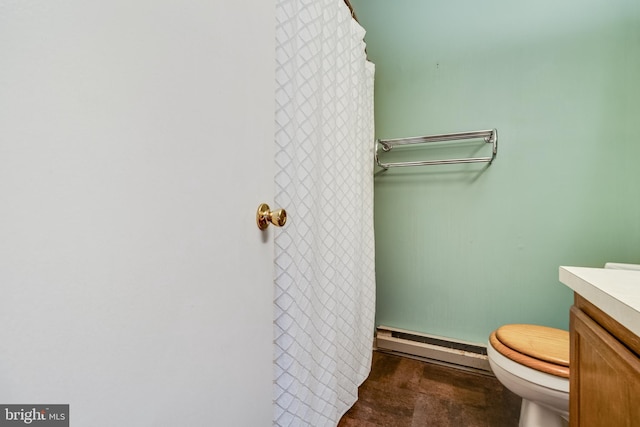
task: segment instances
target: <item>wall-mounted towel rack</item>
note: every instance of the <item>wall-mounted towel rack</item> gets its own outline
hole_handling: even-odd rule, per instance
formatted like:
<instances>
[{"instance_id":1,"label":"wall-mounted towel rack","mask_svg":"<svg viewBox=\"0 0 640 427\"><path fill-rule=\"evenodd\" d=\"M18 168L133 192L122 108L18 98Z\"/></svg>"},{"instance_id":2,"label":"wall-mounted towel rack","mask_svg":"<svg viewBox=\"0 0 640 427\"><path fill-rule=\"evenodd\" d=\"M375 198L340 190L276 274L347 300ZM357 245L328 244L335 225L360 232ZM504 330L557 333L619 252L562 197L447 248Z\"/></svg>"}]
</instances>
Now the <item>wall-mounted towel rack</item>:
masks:
<instances>
[{"instance_id":1,"label":"wall-mounted towel rack","mask_svg":"<svg viewBox=\"0 0 640 427\"><path fill-rule=\"evenodd\" d=\"M485 162L491 164L497 155L497 146L498 138L496 129L489 130L475 131L436 135L415 137L380 140L376 140L375 151L375 158L377 165L385 169L393 167L421 166L430 165ZM419 161L393 162L385 163L380 161L378 154L379 146L382 146L383 151L387 152L396 146L436 142L460 140L472 139L483 138L486 143L492 144L492 155L489 157L480 157Z\"/></svg>"}]
</instances>

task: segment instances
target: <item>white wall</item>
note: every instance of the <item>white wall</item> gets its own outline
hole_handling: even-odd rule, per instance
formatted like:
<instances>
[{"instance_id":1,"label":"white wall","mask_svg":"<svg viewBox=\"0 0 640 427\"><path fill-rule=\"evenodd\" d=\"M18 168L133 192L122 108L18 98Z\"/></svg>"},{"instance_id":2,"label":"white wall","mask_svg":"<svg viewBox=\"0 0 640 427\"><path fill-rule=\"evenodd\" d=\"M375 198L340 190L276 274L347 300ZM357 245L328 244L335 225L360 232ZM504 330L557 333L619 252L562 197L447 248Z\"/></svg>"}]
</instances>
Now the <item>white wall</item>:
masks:
<instances>
[{"instance_id":1,"label":"white wall","mask_svg":"<svg viewBox=\"0 0 640 427\"><path fill-rule=\"evenodd\" d=\"M273 136L273 2L169 1L0 1L0 403L70 403L72 426L250 426L269 425L271 418L271 355L272 247L269 234L260 234L254 224L255 207L272 196L271 143Z\"/></svg>"}]
</instances>

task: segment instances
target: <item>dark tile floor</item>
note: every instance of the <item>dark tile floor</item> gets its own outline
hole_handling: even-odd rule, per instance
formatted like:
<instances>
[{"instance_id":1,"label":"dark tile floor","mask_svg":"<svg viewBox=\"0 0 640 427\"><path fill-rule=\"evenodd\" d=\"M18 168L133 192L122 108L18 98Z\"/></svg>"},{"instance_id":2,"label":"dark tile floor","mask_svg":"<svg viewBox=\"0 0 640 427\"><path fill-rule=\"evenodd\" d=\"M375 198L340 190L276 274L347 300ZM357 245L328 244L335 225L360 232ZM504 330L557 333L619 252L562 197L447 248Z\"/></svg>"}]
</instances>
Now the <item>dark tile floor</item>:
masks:
<instances>
[{"instance_id":1,"label":"dark tile floor","mask_svg":"<svg viewBox=\"0 0 640 427\"><path fill-rule=\"evenodd\" d=\"M416 427L420 426L439 427L503 427L518 426L521 399L505 388L492 376L439 365L381 352L374 351L372 369L368 378L359 389L359 399L340 421L337 427Z\"/></svg>"}]
</instances>

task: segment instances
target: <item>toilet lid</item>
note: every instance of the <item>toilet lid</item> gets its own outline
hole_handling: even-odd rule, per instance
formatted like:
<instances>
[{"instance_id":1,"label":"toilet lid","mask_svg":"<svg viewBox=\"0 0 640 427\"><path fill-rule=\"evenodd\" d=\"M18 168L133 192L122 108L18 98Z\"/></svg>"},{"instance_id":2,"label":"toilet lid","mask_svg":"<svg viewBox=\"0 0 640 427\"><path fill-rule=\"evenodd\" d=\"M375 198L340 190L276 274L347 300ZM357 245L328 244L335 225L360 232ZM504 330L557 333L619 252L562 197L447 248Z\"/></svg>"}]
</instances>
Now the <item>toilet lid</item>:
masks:
<instances>
[{"instance_id":1,"label":"toilet lid","mask_svg":"<svg viewBox=\"0 0 640 427\"><path fill-rule=\"evenodd\" d=\"M496 330L496 335L499 341L508 347L518 352L536 359L559 365L569 367L569 360L570 344L568 331L558 329L544 326L523 324L512 324L502 326Z\"/></svg>"}]
</instances>

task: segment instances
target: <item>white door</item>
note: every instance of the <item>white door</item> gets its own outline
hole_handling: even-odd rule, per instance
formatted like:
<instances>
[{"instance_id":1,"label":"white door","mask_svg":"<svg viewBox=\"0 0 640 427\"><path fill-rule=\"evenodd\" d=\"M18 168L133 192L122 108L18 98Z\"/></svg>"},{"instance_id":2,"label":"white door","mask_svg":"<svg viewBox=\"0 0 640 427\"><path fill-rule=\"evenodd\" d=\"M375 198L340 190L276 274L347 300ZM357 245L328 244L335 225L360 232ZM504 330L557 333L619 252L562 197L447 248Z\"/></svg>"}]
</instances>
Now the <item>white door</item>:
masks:
<instances>
[{"instance_id":1,"label":"white door","mask_svg":"<svg viewBox=\"0 0 640 427\"><path fill-rule=\"evenodd\" d=\"M273 202L274 3L262 0L244 2L161 0L150 2L115 0L97 2L36 0L28 2L0 0L0 404L70 404L70 422L76 426L263 426L271 424L272 378L272 231L260 232L254 222L259 202Z\"/></svg>"}]
</instances>

